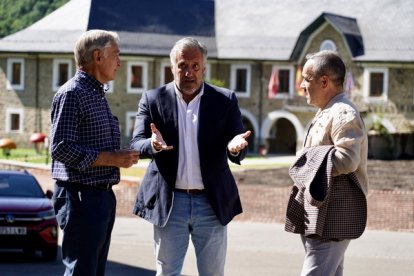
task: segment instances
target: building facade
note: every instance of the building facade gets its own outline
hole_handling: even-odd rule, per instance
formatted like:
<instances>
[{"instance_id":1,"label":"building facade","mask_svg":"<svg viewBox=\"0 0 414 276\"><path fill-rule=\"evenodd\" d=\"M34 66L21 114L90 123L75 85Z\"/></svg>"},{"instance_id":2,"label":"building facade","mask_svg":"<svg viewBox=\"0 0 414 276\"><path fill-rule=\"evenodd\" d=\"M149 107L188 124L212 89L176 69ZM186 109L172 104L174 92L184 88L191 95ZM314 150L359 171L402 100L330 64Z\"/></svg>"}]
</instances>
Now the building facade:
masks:
<instances>
[{"instance_id":1,"label":"building facade","mask_svg":"<svg viewBox=\"0 0 414 276\"><path fill-rule=\"evenodd\" d=\"M30 135L36 132L50 133L50 105L54 94L76 71L72 48L78 36L86 30L99 28L118 32L121 39L121 67L115 80L108 84L107 97L113 111L120 121L123 144L127 144L131 138L139 99L143 91L162 85L172 80L169 57L169 52L175 41L184 36L194 36L207 45L209 51L207 68L205 77L206 81L232 89L236 92L246 128L254 132L249 144L251 154L264 150L270 154L294 154L301 146L309 124L317 109L308 105L298 86L301 80L301 70L306 54L324 49L336 50L343 59L348 69L344 90L358 106L371 133L407 134L409 138L399 149L401 153L412 155L412 133L414 117L414 49L411 45L414 40L414 7L409 0L379 0L361 4L357 1L318 1L318 3L281 1L248 0L237 4L230 0L181 0L176 3L164 0L159 0L148 3L119 3L113 0L71 0L64 6L27 28L0 40L0 123L0 138L11 138L21 147L28 147Z\"/></svg>"}]
</instances>

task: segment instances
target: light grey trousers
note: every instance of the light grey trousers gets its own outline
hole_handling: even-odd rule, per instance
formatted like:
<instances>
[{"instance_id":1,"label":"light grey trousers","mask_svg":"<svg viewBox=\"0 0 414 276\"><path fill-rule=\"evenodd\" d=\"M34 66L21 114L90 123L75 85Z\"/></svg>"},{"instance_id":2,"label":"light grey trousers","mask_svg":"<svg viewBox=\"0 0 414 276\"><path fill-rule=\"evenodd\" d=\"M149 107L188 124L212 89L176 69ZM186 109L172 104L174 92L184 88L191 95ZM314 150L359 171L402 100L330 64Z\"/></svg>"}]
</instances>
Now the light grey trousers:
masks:
<instances>
[{"instance_id":1,"label":"light grey trousers","mask_svg":"<svg viewBox=\"0 0 414 276\"><path fill-rule=\"evenodd\" d=\"M344 255L347 248L351 240L333 241L322 241L315 239L308 238L303 235L301 235L302 242L304 246L305 250L305 257L303 266L301 276L343 276L343 271Z\"/></svg>"}]
</instances>

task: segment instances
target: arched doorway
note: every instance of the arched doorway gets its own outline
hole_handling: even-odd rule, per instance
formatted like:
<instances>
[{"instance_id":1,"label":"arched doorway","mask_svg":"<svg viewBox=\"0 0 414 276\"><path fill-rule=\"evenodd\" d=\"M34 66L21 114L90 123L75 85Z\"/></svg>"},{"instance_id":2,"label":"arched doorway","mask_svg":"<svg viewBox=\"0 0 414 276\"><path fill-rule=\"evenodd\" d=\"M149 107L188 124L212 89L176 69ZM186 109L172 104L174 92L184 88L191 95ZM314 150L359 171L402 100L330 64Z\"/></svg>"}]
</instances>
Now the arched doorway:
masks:
<instances>
[{"instance_id":1,"label":"arched doorway","mask_svg":"<svg viewBox=\"0 0 414 276\"><path fill-rule=\"evenodd\" d=\"M262 126L262 139L261 143L267 148L267 153L272 154L295 154L299 146L303 143L304 133L305 131L300 121L294 114L289 112L285 110L276 110L267 114ZM276 144L280 143L280 145Z\"/></svg>"},{"instance_id":2,"label":"arched doorway","mask_svg":"<svg viewBox=\"0 0 414 276\"><path fill-rule=\"evenodd\" d=\"M288 119L284 118L280 118L275 121L270 130L269 135L267 141L268 150L268 154L285 154L294 155L296 152L296 147L297 139L296 130L294 126Z\"/></svg>"}]
</instances>

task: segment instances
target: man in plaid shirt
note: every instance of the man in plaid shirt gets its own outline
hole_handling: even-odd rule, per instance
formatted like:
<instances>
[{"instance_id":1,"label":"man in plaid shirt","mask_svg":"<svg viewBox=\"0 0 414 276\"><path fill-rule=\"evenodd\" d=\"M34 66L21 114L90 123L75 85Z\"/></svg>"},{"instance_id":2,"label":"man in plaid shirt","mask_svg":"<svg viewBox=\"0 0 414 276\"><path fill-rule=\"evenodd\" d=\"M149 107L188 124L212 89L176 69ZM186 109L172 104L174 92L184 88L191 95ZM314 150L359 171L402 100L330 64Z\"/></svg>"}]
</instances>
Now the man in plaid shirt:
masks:
<instances>
[{"instance_id":1,"label":"man in plaid shirt","mask_svg":"<svg viewBox=\"0 0 414 276\"><path fill-rule=\"evenodd\" d=\"M118 46L119 38L116 33L99 30L92 30L84 33L77 41L74 52L77 69L75 76L62 86L54 97L51 108L52 131L51 135L52 176L56 181L53 202L59 225L63 231L62 252L63 263L66 267L65 275L104 275L111 234L115 218L116 199L111 187L120 181L120 167L127 168L138 162L139 152L131 150L120 150L120 132L117 118L112 113L104 94L104 84L114 79L116 71L120 67L119 50Z\"/></svg>"}]
</instances>

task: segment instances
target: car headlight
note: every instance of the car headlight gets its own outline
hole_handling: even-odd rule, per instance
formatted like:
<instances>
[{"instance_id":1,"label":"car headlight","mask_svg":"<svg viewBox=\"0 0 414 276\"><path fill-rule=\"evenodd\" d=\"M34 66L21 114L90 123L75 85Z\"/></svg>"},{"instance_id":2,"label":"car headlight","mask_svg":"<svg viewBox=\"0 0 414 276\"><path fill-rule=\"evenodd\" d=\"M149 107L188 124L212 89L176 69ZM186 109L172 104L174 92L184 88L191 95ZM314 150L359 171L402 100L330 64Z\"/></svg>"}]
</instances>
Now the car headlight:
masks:
<instances>
[{"instance_id":1,"label":"car headlight","mask_svg":"<svg viewBox=\"0 0 414 276\"><path fill-rule=\"evenodd\" d=\"M45 219L50 219L55 218L55 214L53 209L50 210L38 213L38 216L41 218L47 220Z\"/></svg>"}]
</instances>

